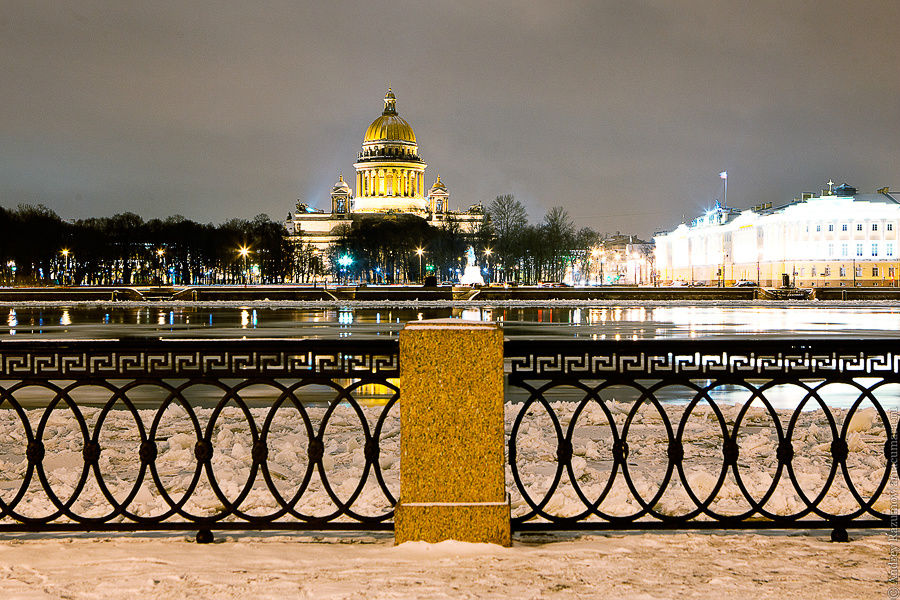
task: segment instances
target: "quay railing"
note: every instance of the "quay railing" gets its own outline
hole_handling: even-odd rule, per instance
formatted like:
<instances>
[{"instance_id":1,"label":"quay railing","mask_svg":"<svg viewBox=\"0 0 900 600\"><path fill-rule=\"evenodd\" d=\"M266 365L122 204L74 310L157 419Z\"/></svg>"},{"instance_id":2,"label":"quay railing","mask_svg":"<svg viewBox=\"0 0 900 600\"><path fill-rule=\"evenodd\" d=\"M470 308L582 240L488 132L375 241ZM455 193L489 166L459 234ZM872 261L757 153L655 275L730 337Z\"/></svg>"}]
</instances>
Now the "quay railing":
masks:
<instances>
[{"instance_id":1,"label":"quay railing","mask_svg":"<svg viewBox=\"0 0 900 600\"><path fill-rule=\"evenodd\" d=\"M398 345L396 339L359 342L316 340L124 340L0 342L0 532L75 531L197 530L199 541L210 541L210 530L391 529L397 486L382 468L381 447L398 444L399 422L392 410L398 401ZM345 465L335 465L328 447L350 443L354 449L344 453ZM365 493L368 514L355 508ZM330 472L337 470L341 481L333 481Z\"/></svg>"},{"instance_id":2,"label":"quay railing","mask_svg":"<svg viewBox=\"0 0 900 600\"><path fill-rule=\"evenodd\" d=\"M489 361L482 342L466 345L466 331L444 341L438 327L424 322L406 347L395 338L352 340L166 340L0 341L0 532L190 530L207 542L213 530L392 530L402 503L400 457L407 466L406 513L411 520L447 507L446 521L490 519L507 510L505 541L510 531L665 529L831 529L834 540L846 539L847 528L888 528L899 496L897 448L900 408L900 354L895 340L836 339L574 340L497 340ZM401 451L401 429L414 452L428 455L421 477ZM420 403L408 421L401 421L401 396L415 387ZM499 481L499 493L469 495L465 481ZM466 388L466 411L478 412L478 422L454 411L457 384ZM499 478L484 475L489 467L474 455L501 459ZM465 436L450 470L449 441ZM452 476L459 487L445 500L442 480ZM495 412L477 409L505 395L505 404ZM489 369L497 373L497 395L483 379ZM480 449L472 429L493 430ZM402 366L417 379L403 384ZM410 434L419 425L436 428ZM466 346L452 353L450 343Z\"/></svg>"},{"instance_id":3,"label":"quay railing","mask_svg":"<svg viewBox=\"0 0 900 600\"><path fill-rule=\"evenodd\" d=\"M896 340L828 339L558 341L554 342L506 341L505 354L510 363L509 388L521 396L509 413L508 458L515 492L521 499L512 519L512 531L632 529L829 528L835 540L847 539L846 528L890 527L891 507L897 507L897 434L900 409L900 349ZM534 442L535 421L544 435Z\"/></svg>"}]
</instances>

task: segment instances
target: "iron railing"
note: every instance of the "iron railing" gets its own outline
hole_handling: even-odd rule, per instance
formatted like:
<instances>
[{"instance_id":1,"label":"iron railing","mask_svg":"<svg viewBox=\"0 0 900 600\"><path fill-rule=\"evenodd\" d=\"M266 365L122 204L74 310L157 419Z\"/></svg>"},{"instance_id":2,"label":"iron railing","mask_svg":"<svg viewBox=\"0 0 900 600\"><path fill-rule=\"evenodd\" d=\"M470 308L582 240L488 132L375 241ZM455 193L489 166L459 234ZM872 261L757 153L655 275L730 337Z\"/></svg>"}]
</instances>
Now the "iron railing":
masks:
<instances>
[{"instance_id":1,"label":"iron railing","mask_svg":"<svg viewBox=\"0 0 900 600\"><path fill-rule=\"evenodd\" d=\"M267 530L391 530L399 476L398 345L396 340L127 340L0 342L0 531ZM507 412L514 531L632 529L777 528L832 528L839 540L848 527L889 527L891 494L896 491L900 361L896 340L831 340L724 340L568 341L508 340L505 345L508 375Z\"/></svg>"},{"instance_id":2,"label":"iron railing","mask_svg":"<svg viewBox=\"0 0 900 600\"><path fill-rule=\"evenodd\" d=\"M399 417L392 409L397 402L398 348L396 338L361 342L309 340L131 340L2 342L0 346L0 460L0 531L82 531L199 530L198 539L210 538L209 530L256 529L391 529L397 486L382 469L382 447L389 436L398 455ZM352 431L350 442L330 435L342 426ZM329 470L342 468L339 482L329 480ZM357 508L366 493L368 514Z\"/></svg>"},{"instance_id":3,"label":"iron railing","mask_svg":"<svg viewBox=\"0 0 900 600\"><path fill-rule=\"evenodd\" d=\"M890 527L890 495L898 493L892 474L897 468L900 350L897 340L724 340L566 341L560 342L506 341L505 354L510 363L509 390L521 396L511 410L508 449L514 491L513 531L570 529L831 528L834 539L845 539L847 527ZM544 439L534 436L536 422ZM544 470L534 466L543 459Z\"/></svg>"}]
</instances>

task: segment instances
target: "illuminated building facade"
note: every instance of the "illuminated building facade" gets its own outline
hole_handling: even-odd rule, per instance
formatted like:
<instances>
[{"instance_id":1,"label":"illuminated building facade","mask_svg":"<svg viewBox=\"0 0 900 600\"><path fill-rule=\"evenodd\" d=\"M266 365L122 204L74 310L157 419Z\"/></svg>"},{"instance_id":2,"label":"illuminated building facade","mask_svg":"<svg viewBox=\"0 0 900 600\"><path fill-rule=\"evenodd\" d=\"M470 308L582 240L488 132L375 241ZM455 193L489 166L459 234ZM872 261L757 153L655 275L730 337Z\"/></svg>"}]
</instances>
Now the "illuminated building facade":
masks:
<instances>
[{"instance_id":1,"label":"illuminated building facade","mask_svg":"<svg viewBox=\"0 0 900 600\"><path fill-rule=\"evenodd\" d=\"M351 189L341 174L331 191L331 212L313 208L305 202L297 202L296 211L290 212L284 224L289 238L297 246L311 246L325 256L330 245L338 240L342 229L353 222L354 217L405 214L419 216L433 226L447 227L455 223L462 234L474 234L485 220L483 206L474 205L464 212L451 211L449 204L450 195L447 187L438 176L432 186L426 190L425 170L427 166L419 155L416 137L411 125L397 113L395 94L388 88L382 114L369 125L355 164L355 188Z\"/></svg>"},{"instance_id":2,"label":"illuminated building facade","mask_svg":"<svg viewBox=\"0 0 900 600\"><path fill-rule=\"evenodd\" d=\"M845 184L835 187L829 182L829 189L816 196L810 192L780 207L767 203L745 210L740 210L719 206L687 224L683 223L673 230L655 235L656 266L660 282L702 282L709 285L732 285L742 280L756 282L763 286L781 286L785 275L796 287L837 286L897 286L900 273L900 247L897 240L900 227L900 202L885 187L874 194L861 194L854 188Z\"/></svg>"}]
</instances>

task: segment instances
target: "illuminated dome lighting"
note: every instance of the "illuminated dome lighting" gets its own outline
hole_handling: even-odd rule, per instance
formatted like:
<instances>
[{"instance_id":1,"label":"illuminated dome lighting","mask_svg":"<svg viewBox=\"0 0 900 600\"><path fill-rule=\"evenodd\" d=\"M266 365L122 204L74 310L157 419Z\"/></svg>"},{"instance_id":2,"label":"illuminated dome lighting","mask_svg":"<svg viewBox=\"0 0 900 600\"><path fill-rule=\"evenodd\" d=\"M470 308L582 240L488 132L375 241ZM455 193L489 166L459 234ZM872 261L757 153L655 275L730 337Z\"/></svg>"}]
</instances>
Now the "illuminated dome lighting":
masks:
<instances>
[{"instance_id":1,"label":"illuminated dome lighting","mask_svg":"<svg viewBox=\"0 0 900 600\"><path fill-rule=\"evenodd\" d=\"M389 87L384 99L384 109L382 115L375 119L367 129L364 139L364 145L397 142L416 145L416 137L412 128L409 123L398 115L396 108L396 98Z\"/></svg>"},{"instance_id":2,"label":"illuminated dome lighting","mask_svg":"<svg viewBox=\"0 0 900 600\"><path fill-rule=\"evenodd\" d=\"M415 135L410 125L398 115L396 108L396 97L389 87L384 99L383 114L375 119L367 130L358 159L354 166L357 171L353 212L375 213L394 212L414 213L423 215L427 213L426 189L424 173L427 166L419 156Z\"/></svg>"}]
</instances>

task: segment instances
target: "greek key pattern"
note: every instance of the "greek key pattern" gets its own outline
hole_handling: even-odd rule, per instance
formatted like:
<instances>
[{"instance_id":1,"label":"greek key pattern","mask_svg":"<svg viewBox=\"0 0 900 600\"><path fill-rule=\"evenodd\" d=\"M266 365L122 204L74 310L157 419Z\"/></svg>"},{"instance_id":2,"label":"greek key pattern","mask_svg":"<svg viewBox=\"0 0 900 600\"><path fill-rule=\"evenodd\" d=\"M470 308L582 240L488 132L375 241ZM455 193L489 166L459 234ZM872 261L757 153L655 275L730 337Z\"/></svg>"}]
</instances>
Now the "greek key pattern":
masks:
<instances>
[{"instance_id":1,"label":"greek key pattern","mask_svg":"<svg viewBox=\"0 0 900 600\"><path fill-rule=\"evenodd\" d=\"M664 376L672 375L717 377L729 375L741 376L810 375L851 374L856 376L877 375L900 372L900 352L895 351L900 345L894 343L869 340L855 345L844 341L837 343L826 340L799 343L795 341L782 342L767 340L755 343L751 341L709 343L710 341L658 343L663 340L650 340L637 343L585 341L542 343L538 352L534 345L519 341L507 341L505 354L511 365L511 377L515 380L527 378L569 376L587 377L591 375Z\"/></svg>"},{"instance_id":2,"label":"greek key pattern","mask_svg":"<svg viewBox=\"0 0 900 600\"><path fill-rule=\"evenodd\" d=\"M158 340L136 343L105 341L52 343L40 342L0 343L0 379L35 378L112 377L181 377L224 376L323 377L376 375L387 377L399 377L399 362L396 342L378 340L361 346L332 341L320 342L301 340L253 341L243 340L162 342Z\"/></svg>"}]
</instances>

